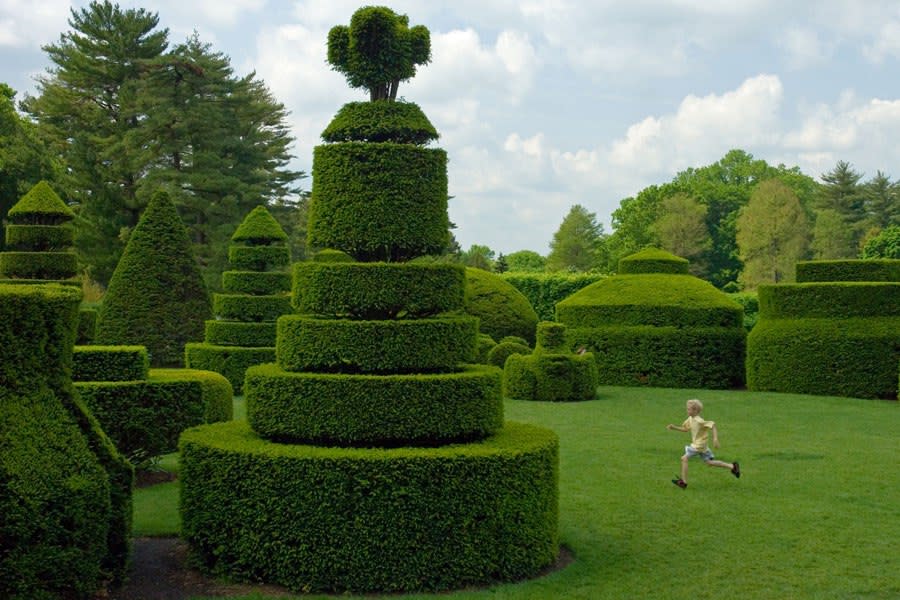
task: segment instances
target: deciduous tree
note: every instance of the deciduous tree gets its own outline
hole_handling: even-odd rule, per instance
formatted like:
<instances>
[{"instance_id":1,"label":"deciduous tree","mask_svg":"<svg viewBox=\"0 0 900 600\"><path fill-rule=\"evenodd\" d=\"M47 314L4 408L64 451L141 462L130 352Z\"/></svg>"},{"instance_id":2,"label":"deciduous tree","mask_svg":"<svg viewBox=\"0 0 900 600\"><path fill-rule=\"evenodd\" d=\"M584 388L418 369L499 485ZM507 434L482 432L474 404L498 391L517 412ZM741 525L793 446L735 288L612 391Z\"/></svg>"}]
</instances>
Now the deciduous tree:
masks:
<instances>
[{"instance_id":1,"label":"deciduous tree","mask_svg":"<svg viewBox=\"0 0 900 600\"><path fill-rule=\"evenodd\" d=\"M605 237L602 224L597 222L596 215L580 205L576 204L572 206L569 212L554 235L550 245L551 251L547 258L547 271L554 271L570 270L575 271L587 271L606 264L604 243Z\"/></svg>"},{"instance_id":2,"label":"deciduous tree","mask_svg":"<svg viewBox=\"0 0 900 600\"><path fill-rule=\"evenodd\" d=\"M690 260L696 274L702 271L702 264L697 260L711 243L706 223L707 207L685 193L677 193L662 200L659 210L659 216L652 226L661 248L683 258Z\"/></svg>"}]
</instances>

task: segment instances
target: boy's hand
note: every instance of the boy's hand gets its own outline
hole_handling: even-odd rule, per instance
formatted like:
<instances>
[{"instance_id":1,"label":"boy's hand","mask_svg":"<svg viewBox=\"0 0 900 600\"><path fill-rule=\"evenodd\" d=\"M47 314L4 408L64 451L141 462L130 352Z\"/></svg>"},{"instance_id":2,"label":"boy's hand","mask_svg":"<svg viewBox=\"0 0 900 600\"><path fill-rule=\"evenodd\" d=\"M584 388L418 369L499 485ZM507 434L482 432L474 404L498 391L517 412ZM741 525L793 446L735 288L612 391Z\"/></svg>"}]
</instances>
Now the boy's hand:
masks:
<instances>
[{"instance_id":1,"label":"boy's hand","mask_svg":"<svg viewBox=\"0 0 900 600\"><path fill-rule=\"evenodd\" d=\"M714 448L719 448L720 446L719 440L717 438L713 440L713 444Z\"/></svg>"},{"instance_id":2,"label":"boy's hand","mask_svg":"<svg viewBox=\"0 0 900 600\"><path fill-rule=\"evenodd\" d=\"M669 424L666 426L667 430L671 430L675 429L675 425L671 424Z\"/></svg>"}]
</instances>

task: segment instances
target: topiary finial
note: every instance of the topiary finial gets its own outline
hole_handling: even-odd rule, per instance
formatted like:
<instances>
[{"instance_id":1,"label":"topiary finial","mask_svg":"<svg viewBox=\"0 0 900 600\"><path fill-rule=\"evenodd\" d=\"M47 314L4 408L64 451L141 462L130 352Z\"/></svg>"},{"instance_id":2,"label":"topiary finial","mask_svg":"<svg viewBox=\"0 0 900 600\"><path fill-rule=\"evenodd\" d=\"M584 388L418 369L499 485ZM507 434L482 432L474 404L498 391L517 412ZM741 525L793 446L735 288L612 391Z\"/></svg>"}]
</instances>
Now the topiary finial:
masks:
<instances>
[{"instance_id":1,"label":"topiary finial","mask_svg":"<svg viewBox=\"0 0 900 600\"><path fill-rule=\"evenodd\" d=\"M408 16L397 14L389 8L381 6L366 6L357 10L353 15L349 26L340 25L332 27L328 36L327 60L333 69L345 75L351 87L368 89L371 100L396 100L399 83L414 77L416 65L426 64L431 60L430 33L426 27L419 25L409 28Z\"/></svg>"},{"instance_id":2,"label":"topiary finial","mask_svg":"<svg viewBox=\"0 0 900 600\"><path fill-rule=\"evenodd\" d=\"M241 242L254 245L266 245L278 242L285 242L288 238L282 227L264 206L260 205L253 209L244 219L232 236L232 242Z\"/></svg>"}]
</instances>

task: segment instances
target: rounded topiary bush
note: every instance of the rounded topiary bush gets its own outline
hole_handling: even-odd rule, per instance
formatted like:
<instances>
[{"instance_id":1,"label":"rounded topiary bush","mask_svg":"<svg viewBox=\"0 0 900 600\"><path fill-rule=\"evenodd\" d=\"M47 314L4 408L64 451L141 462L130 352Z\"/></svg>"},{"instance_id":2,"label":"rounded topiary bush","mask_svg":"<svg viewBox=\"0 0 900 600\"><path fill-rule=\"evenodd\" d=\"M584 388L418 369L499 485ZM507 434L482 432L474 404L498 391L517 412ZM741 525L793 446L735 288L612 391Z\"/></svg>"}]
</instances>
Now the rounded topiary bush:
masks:
<instances>
[{"instance_id":1,"label":"rounded topiary bush","mask_svg":"<svg viewBox=\"0 0 900 600\"><path fill-rule=\"evenodd\" d=\"M480 269L466 267L466 286L465 309L467 313L480 319L480 332L489 335L496 341L508 336L516 336L525 339L529 345L534 343L538 317L525 296L499 276Z\"/></svg>"},{"instance_id":2,"label":"rounded topiary bush","mask_svg":"<svg viewBox=\"0 0 900 600\"><path fill-rule=\"evenodd\" d=\"M322 133L322 139L327 142L348 142L353 141L376 142L392 142L406 144L424 145L439 138L439 134L417 104L406 102L397 102L379 101L377 102L352 102L344 105Z\"/></svg>"},{"instance_id":3,"label":"rounded topiary bush","mask_svg":"<svg viewBox=\"0 0 900 600\"><path fill-rule=\"evenodd\" d=\"M489 350L487 354L487 363L493 365L502 369L510 356L515 355L527 355L531 353L531 347L516 341L503 341L498 343Z\"/></svg>"},{"instance_id":4,"label":"rounded topiary bush","mask_svg":"<svg viewBox=\"0 0 900 600\"><path fill-rule=\"evenodd\" d=\"M660 249L654 248L646 248L638 252L620 259L618 266L618 274L646 274L651 273L680 274L685 275L689 273L689 261Z\"/></svg>"}]
</instances>

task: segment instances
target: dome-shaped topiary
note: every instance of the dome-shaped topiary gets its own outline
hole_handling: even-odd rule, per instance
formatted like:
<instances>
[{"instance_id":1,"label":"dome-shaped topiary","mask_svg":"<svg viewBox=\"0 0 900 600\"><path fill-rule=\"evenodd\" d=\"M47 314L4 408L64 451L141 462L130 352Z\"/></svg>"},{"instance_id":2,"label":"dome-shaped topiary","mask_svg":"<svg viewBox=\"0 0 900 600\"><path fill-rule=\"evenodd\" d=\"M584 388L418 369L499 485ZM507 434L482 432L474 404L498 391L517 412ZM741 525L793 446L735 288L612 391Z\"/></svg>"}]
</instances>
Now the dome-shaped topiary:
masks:
<instances>
[{"instance_id":1,"label":"dome-shaped topiary","mask_svg":"<svg viewBox=\"0 0 900 600\"><path fill-rule=\"evenodd\" d=\"M438 133L419 106L409 102L394 102L378 101L376 102L352 102L344 105L322 133L322 139L327 142L365 141L370 142L389 142L422 145L439 138Z\"/></svg>"},{"instance_id":2,"label":"dome-shaped topiary","mask_svg":"<svg viewBox=\"0 0 900 600\"><path fill-rule=\"evenodd\" d=\"M525 296L514 287L499 276L483 270L470 267L466 269L467 286L466 291L466 313L480 318L480 332L488 335L498 341L508 336L515 336L525 339L529 345L534 344L538 316Z\"/></svg>"},{"instance_id":3,"label":"dome-shaped topiary","mask_svg":"<svg viewBox=\"0 0 900 600\"><path fill-rule=\"evenodd\" d=\"M251 245L266 245L278 242L284 242L289 238L279 223L275 220L264 206L260 205L255 208L246 216L232 236L232 242L245 243Z\"/></svg>"},{"instance_id":4,"label":"dome-shaped topiary","mask_svg":"<svg viewBox=\"0 0 900 600\"><path fill-rule=\"evenodd\" d=\"M187 231L170 198L165 192L156 192L152 198L131 235L112 277L98 317L96 343L103 345L145 345L150 353L151 366L181 366L186 341L203 339L204 322L212 316L209 296L193 254Z\"/></svg>"},{"instance_id":5,"label":"dome-shaped topiary","mask_svg":"<svg viewBox=\"0 0 900 600\"><path fill-rule=\"evenodd\" d=\"M689 261L663 250L651 247L620 259L618 269L618 274L668 273L673 274L688 274Z\"/></svg>"}]
</instances>

